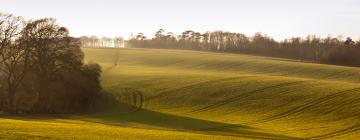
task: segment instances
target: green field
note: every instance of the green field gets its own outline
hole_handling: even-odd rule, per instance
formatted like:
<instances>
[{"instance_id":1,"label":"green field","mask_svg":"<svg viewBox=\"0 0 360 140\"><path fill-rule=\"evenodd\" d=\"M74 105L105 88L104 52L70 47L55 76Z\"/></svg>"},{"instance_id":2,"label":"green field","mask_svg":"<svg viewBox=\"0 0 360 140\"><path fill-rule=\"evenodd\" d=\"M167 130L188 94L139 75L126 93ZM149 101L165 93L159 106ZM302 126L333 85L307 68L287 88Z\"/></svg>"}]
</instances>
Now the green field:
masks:
<instances>
[{"instance_id":1,"label":"green field","mask_svg":"<svg viewBox=\"0 0 360 140\"><path fill-rule=\"evenodd\" d=\"M112 108L100 113L80 115L44 116L14 116L2 115L0 119L0 139L143 139L249 139L355 139L360 137L360 68L347 67L306 63L283 59L245 55L173 50L146 49L95 49L85 48L86 61L100 63L103 69L102 80L103 92L113 94L122 106ZM113 65L117 59L119 65Z\"/></svg>"}]
</instances>

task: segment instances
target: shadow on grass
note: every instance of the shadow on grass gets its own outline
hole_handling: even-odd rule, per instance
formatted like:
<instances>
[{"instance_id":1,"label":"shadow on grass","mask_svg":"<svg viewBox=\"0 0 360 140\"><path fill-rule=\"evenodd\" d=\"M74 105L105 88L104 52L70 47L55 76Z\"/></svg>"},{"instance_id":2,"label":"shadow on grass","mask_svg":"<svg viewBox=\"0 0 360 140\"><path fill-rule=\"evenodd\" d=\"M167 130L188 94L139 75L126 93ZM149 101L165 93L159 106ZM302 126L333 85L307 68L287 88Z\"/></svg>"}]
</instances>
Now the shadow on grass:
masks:
<instances>
[{"instance_id":1,"label":"shadow on grass","mask_svg":"<svg viewBox=\"0 0 360 140\"><path fill-rule=\"evenodd\" d=\"M259 129L243 125L230 124L218 122L210 121L187 117L173 115L149 110L141 108L141 109L130 105L124 104L120 104L115 107L106 111L100 113L90 114L66 115L49 115L45 114L27 115L18 115L0 114L0 118L12 119L26 121L37 121L50 122L55 120L58 121L70 119L75 120L79 120L93 123L97 123L114 126L123 126L127 124L136 124L148 126L144 128L152 128L157 129L179 131L202 134L230 136L246 138L263 139L299 139L299 138L281 135L274 134L263 132ZM66 121L63 123L75 123ZM129 127L134 127L130 125Z\"/></svg>"},{"instance_id":2,"label":"shadow on grass","mask_svg":"<svg viewBox=\"0 0 360 140\"><path fill-rule=\"evenodd\" d=\"M83 121L88 121L96 123L102 123L108 125L123 125L129 123L144 125L151 127L160 129L182 131L195 133L215 135L219 135L241 137L245 138L266 139L301 139L299 138L269 133L264 132L260 129L255 128L243 125L231 124L198 119L194 118L180 116L158 112L141 108L140 109L131 105L125 104L120 104L119 106L105 112L91 115Z\"/></svg>"},{"instance_id":3,"label":"shadow on grass","mask_svg":"<svg viewBox=\"0 0 360 140\"><path fill-rule=\"evenodd\" d=\"M48 122L55 121L67 123L78 123L65 120L77 120L94 123L98 123L112 126L133 127L168 130L179 131L194 133L213 135L218 135L240 137L244 138L265 139L301 139L299 138L282 135L267 133L262 130L244 125L232 124L211 121L163 113L142 108L143 97L141 93L138 93L131 90L131 94L133 98L130 103L115 103L111 108L101 112L90 114L71 114L55 115L41 114L23 115L15 114L17 115L0 114L0 118L4 118L27 121L39 121ZM109 101L115 101L115 97L113 94L109 94Z\"/></svg>"}]
</instances>

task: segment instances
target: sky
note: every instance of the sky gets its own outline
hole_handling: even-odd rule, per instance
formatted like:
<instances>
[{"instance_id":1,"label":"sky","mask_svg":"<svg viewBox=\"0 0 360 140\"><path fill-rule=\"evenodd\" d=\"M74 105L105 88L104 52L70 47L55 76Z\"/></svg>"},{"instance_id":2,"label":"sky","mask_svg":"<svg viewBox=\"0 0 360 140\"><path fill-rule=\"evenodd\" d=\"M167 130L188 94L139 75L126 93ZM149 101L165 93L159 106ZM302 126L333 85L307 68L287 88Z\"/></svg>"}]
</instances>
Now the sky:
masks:
<instances>
[{"instance_id":1,"label":"sky","mask_svg":"<svg viewBox=\"0 0 360 140\"><path fill-rule=\"evenodd\" d=\"M247 35L252 35L257 32L261 32L273 37L277 40L281 40L285 38L298 36L303 37L310 34L325 37L330 35L334 37L341 35L344 37L351 37L357 40L360 39L360 0L0 0L0 12L13 14L24 17L26 19L35 19L47 17L51 17L56 18L59 24L68 28L71 35L76 37L84 35L95 35L101 37L111 37L122 36L126 38L133 34L141 32L150 37L159 29L165 29L166 32L172 32L179 34L186 30L193 30L201 32L219 30L243 33Z\"/></svg>"}]
</instances>

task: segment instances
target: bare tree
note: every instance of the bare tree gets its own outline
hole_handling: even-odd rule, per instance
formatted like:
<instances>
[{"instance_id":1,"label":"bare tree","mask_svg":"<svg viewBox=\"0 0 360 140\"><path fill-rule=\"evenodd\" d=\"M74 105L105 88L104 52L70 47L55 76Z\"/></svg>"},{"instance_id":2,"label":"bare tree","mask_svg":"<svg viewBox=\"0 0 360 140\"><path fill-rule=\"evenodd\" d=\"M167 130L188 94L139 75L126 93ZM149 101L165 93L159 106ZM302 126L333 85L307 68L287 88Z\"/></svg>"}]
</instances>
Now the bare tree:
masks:
<instances>
[{"instance_id":1,"label":"bare tree","mask_svg":"<svg viewBox=\"0 0 360 140\"><path fill-rule=\"evenodd\" d=\"M4 51L5 47L10 46L18 35L19 35L21 27L22 27L24 22L23 21L22 17L15 16L10 14L4 14L0 13L0 55L4 53ZM0 63L3 61L5 61L6 57L4 58L0 58Z\"/></svg>"},{"instance_id":2,"label":"bare tree","mask_svg":"<svg viewBox=\"0 0 360 140\"><path fill-rule=\"evenodd\" d=\"M91 46L94 47L98 47L99 46L98 41L99 43L99 39L95 36L91 36L90 38Z\"/></svg>"},{"instance_id":3,"label":"bare tree","mask_svg":"<svg viewBox=\"0 0 360 140\"><path fill-rule=\"evenodd\" d=\"M16 112L16 106L15 99L17 90L24 78L29 67L29 62L28 64L29 56L29 49L23 46L18 39L18 35L19 35L24 24L24 20L20 17L14 16L10 14L0 14L0 73L2 73L6 84L7 96L7 100L8 108L10 112Z\"/></svg>"},{"instance_id":4,"label":"bare tree","mask_svg":"<svg viewBox=\"0 0 360 140\"><path fill-rule=\"evenodd\" d=\"M12 112L16 112L17 109L15 99L17 91L19 87L30 67L29 57L30 53L30 48L23 46L20 42L16 44L12 44L8 46L3 49L4 53L1 56L1 58L5 58L7 59L3 61L3 65L0 69L5 75L5 80L7 85L7 89L8 105L9 105L8 109Z\"/></svg>"},{"instance_id":5,"label":"bare tree","mask_svg":"<svg viewBox=\"0 0 360 140\"><path fill-rule=\"evenodd\" d=\"M123 47L124 40L123 37L116 37L114 40L114 47L117 48Z\"/></svg>"}]
</instances>

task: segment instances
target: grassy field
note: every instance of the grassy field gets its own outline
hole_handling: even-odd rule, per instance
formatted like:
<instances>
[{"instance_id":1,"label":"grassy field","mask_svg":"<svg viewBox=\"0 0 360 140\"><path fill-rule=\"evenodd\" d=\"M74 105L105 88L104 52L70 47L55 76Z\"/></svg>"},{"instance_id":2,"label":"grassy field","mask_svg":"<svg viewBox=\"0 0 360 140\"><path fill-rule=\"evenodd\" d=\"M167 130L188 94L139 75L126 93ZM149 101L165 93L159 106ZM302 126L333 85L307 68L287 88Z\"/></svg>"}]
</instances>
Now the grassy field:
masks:
<instances>
[{"instance_id":1,"label":"grassy field","mask_svg":"<svg viewBox=\"0 0 360 140\"><path fill-rule=\"evenodd\" d=\"M103 67L102 84L105 92L113 94L122 105L100 113L71 116L8 116L4 115L0 117L0 139L207 139L332 139L355 139L360 137L360 68L304 63L291 60L254 56L190 51L150 49L95 49L85 48L86 61L99 63Z\"/></svg>"}]
</instances>

